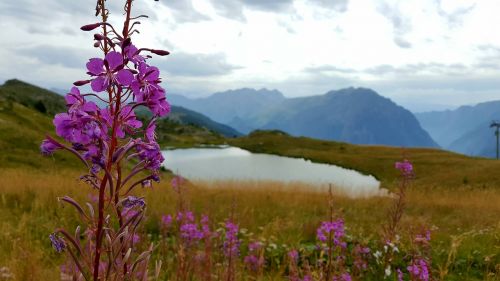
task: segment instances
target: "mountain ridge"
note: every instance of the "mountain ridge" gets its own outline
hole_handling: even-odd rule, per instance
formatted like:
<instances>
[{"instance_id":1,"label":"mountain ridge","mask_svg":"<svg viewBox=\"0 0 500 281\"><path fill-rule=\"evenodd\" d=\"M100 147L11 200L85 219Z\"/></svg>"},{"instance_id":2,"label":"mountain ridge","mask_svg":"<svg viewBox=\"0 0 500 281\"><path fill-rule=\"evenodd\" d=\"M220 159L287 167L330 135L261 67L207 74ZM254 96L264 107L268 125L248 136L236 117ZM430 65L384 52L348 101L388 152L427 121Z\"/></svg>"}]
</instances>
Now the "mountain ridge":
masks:
<instances>
[{"instance_id":1,"label":"mountain ridge","mask_svg":"<svg viewBox=\"0 0 500 281\"><path fill-rule=\"evenodd\" d=\"M500 120L500 100L493 100L495 101L484 102L473 105L465 105L453 110L424 112L415 114L421 124L443 148L468 155L488 157L495 157L496 146L493 131L489 126L492 120Z\"/></svg>"},{"instance_id":2,"label":"mountain ridge","mask_svg":"<svg viewBox=\"0 0 500 281\"><path fill-rule=\"evenodd\" d=\"M297 136L304 136L329 140L345 141L357 144L377 144L403 146L415 146L434 147L438 146L420 125L412 113L370 89L349 87L345 89L330 91L322 95L292 98L285 98L282 93L272 95L268 89L257 94L258 90L247 88L240 89L245 94L241 95L238 89L224 92L226 97L231 97L221 101L221 95L217 94L199 99L190 99L190 103L182 103L182 99L178 100L182 106L194 109L231 126L244 133L248 133L257 129L278 129ZM264 105L262 101L257 102L255 97L267 93L270 97L265 98ZM391 119L384 111L389 111L398 116L401 120ZM369 100L379 106L378 110L363 100ZM245 103L245 111L233 110ZM243 98L253 93L256 95L248 99ZM224 112L225 116L220 116L219 112ZM377 123L371 122L378 118ZM391 129L387 131L384 126ZM237 100L237 106L233 101Z\"/></svg>"}]
</instances>

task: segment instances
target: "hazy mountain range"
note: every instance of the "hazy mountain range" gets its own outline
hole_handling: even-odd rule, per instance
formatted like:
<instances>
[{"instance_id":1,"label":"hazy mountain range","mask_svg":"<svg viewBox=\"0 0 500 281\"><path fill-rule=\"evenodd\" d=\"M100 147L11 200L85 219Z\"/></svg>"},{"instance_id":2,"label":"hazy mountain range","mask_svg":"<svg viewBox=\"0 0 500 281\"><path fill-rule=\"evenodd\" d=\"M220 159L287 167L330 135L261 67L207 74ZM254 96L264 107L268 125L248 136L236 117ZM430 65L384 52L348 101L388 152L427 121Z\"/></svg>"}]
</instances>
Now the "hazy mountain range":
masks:
<instances>
[{"instance_id":1,"label":"hazy mountain range","mask_svg":"<svg viewBox=\"0 0 500 281\"><path fill-rule=\"evenodd\" d=\"M205 98L191 99L176 95L169 95L169 99L173 104L182 106L202 113L219 122L227 124L244 133L257 129L278 129L297 136L304 136L328 140L344 141L356 144L374 144L400 146L425 147L434 147L438 146L420 125L412 113L388 99L381 96L372 90L364 88L350 88L334 91L321 95L296 98L285 98L279 91L263 89L259 90L246 88L217 93Z\"/></svg>"},{"instance_id":2,"label":"hazy mountain range","mask_svg":"<svg viewBox=\"0 0 500 281\"><path fill-rule=\"evenodd\" d=\"M494 130L489 126L493 120L500 120L500 101L483 102L473 106L462 106L455 110L437 111L417 113L415 115L424 129L428 131L435 141L442 147L446 149L469 155L476 156L495 157L496 151L496 140L494 134Z\"/></svg>"}]
</instances>

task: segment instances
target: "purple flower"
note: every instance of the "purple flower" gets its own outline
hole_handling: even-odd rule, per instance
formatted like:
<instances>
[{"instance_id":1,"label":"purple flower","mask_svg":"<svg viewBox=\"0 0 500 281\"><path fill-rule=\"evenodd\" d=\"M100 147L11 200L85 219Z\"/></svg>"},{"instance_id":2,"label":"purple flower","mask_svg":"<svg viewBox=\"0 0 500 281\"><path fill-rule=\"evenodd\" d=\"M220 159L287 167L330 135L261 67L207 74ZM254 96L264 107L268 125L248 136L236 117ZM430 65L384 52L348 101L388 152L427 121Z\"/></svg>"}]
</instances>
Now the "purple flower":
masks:
<instances>
[{"instance_id":1,"label":"purple flower","mask_svg":"<svg viewBox=\"0 0 500 281\"><path fill-rule=\"evenodd\" d=\"M403 280L404 275L403 277L403 273L399 268L396 270L397 274L398 281L403 281L404 279Z\"/></svg>"},{"instance_id":2,"label":"purple flower","mask_svg":"<svg viewBox=\"0 0 500 281\"><path fill-rule=\"evenodd\" d=\"M163 215L161 219L161 220L162 225L166 228L169 228L171 226L173 219L172 220L172 215Z\"/></svg>"},{"instance_id":3,"label":"purple flower","mask_svg":"<svg viewBox=\"0 0 500 281\"><path fill-rule=\"evenodd\" d=\"M63 239L58 236L54 233L53 233L49 235L49 240L50 238L53 247L58 253L62 252L66 247L66 245Z\"/></svg>"},{"instance_id":4,"label":"purple flower","mask_svg":"<svg viewBox=\"0 0 500 281\"><path fill-rule=\"evenodd\" d=\"M144 207L146 204L143 198L139 198L134 196L129 196L122 201L122 205L123 207L128 209L136 207Z\"/></svg>"},{"instance_id":5,"label":"purple flower","mask_svg":"<svg viewBox=\"0 0 500 281\"><path fill-rule=\"evenodd\" d=\"M137 156L138 154L139 159L145 162L145 168L150 170L155 171L159 170L164 160L164 158L161 152L160 146L155 142L151 142L147 143L142 141L139 141L136 146L138 152Z\"/></svg>"},{"instance_id":6,"label":"purple flower","mask_svg":"<svg viewBox=\"0 0 500 281\"><path fill-rule=\"evenodd\" d=\"M130 135L134 134L134 129L142 128L142 122L137 119L132 107L127 105L123 107L118 115L118 126L116 126L116 136L120 138L124 138L126 132ZM106 108L101 110L101 116L107 126L111 128L114 121L114 116L111 116L109 109L110 108Z\"/></svg>"},{"instance_id":7,"label":"purple flower","mask_svg":"<svg viewBox=\"0 0 500 281\"><path fill-rule=\"evenodd\" d=\"M399 170L404 177L409 177L413 175L413 165L406 159L405 158L403 162L396 162L395 164L395 168Z\"/></svg>"},{"instance_id":8,"label":"purple flower","mask_svg":"<svg viewBox=\"0 0 500 281\"><path fill-rule=\"evenodd\" d=\"M131 84L134 78L132 73L129 70L123 69L124 65L122 54L115 51L113 51L106 54L105 59L95 58L90 59L86 65L88 70L88 74L92 76L96 76L91 83L91 88L96 92L101 92L106 90L110 85L114 84L118 84L122 86L127 86Z\"/></svg>"},{"instance_id":9,"label":"purple flower","mask_svg":"<svg viewBox=\"0 0 500 281\"><path fill-rule=\"evenodd\" d=\"M260 259L256 256L252 254L253 255L249 255L244 258L244 262L246 266L250 271L254 272L258 272L262 267L264 262L263 259Z\"/></svg>"},{"instance_id":10,"label":"purple flower","mask_svg":"<svg viewBox=\"0 0 500 281\"><path fill-rule=\"evenodd\" d=\"M47 139L44 139L40 147L40 148L42 155L47 156L52 155L56 150L61 149L64 147L53 139L49 137L45 138Z\"/></svg>"},{"instance_id":11,"label":"purple flower","mask_svg":"<svg viewBox=\"0 0 500 281\"><path fill-rule=\"evenodd\" d=\"M133 91L135 98L136 102L143 103L153 112L155 116L164 116L170 112L170 104L166 101L165 94L165 90L159 85L160 81L159 76L159 72L158 68L151 66L147 65L145 62L140 63L138 68L139 72L136 77L136 80L133 81L130 86Z\"/></svg>"},{"instance_id":12,"label":"purple flower","mask_svg":"<svg viewBox=\"0 0 500 281\"><path fill-rule=\"evenodd\" d=\"M195 223L185 223L187 224L182 224L180 228L180 236L183 240L183 241L186 246L186 247L190 247L195 243L200 240L204 237L203 232L200 231L198 227Z\"/></svg>"},{"instance_id":13,"label":"purple flower","mask_svg":"<svg viewBox=\"0 0 500 281\"><path fill-rule=\"evenodd\" d=\"M132 44L131 44L127 46L124 51L127 57L130 61L134 63L134 65L138 65L140 63L145 61L145 57L139 54L139 50Z\"/></svg>"},{"instance_id":14,"label":"purple flower","mask_svg":"<svg viewBox=\"0 0 500 281\"><path fill-rule=\"evenodd\" d=\"M139 235L136 233L135 232L132 236L132 244L136 244L140 242L140 240L141 240Z\"/></svg>"},{"instance_id":15,"label":"purple flower","mask_svg":"<svg viewBox=\"0 0 500 281\"><path fill-rule=\"evenodd\" d=\"M427 263L424 259L420 258L421 259L414 260L407 268L408 271L412 277L412 280L427 281L428 281L430 277Z\"/></svg>"},{"instance_id":16,"label":"purple flower","mask_svg":"<svg viewBox=\"0 0 500 281\"><path fill-rule=\"evenodd\" d=\"M426 230L424 234L417 234L414 240L415 243L419 243L425 245L429 244L429 243L431 239L431 234L430 230Z\"/></svg>"},{"instance_id":17,"label":"purple flower","mask_svg":"<svg viewBox=\"0 0 500 281\"><path fill-rule=\"evenodd\" d=\"M225 231L226 229L224 244L223 242L224 253L226 257L235 257L239 255L239 244L240 242L237 236L238 234L238 229L239 231L238 225L234 224L232 221L228 220L225 224Z\"/></svg>"},{"instance_id":18,"label":"purple flower","mask_svg":"<svg viewBox=\"0 0 500 281\"><path fill-rule=\"evenodd\" d=\"M182 223L188 222L192 223L195 221L194 214L190 211L187 211L183 212L178 212L176 218L177 221L180 222L184 222Z\"/></svg>"},{"instance_id":19,"label":"purple flower","mask_svg":"<svg viewBox=\"0 0 500 281\"><path fill-rule=\"evenodd\" d=\"M80 91L77 87L72 87L71 91L65 96L66 106L68 107L68 111L70 114L75 113L79 113L77 112L82 111L88 114L93 114L97 112L98 110L98 106L93 102L87 102L84 97L81 96Z\"/></svg>"},{"instance_id":20,"label":"purple flower","mask_svg":"<svg viewBox=\"0 0 500 281\"><path fill-rule=\"evenodd\" d=\"M296 264L297 262L298 264L298 261L299 255L297 250L293 249L288 252L288 256L292 262Z\"/></svg>"},{"instance_id":21,"label":"purple flower","mask_svg":"<svg viewBox=\"0 0 500 281\"><path fill-rule=\"evenodd\" d=\"M156 129L155 119L153 119L148 125L145 130L145 139L149 142L156 142L156 135L155 131Z\"/></svg>"},{"instance_id":22,"label":"purple flower","mask_svg":"<svg viewBox=\"0 0 500 281\"><path fill-rule=\"evenodd\" d=\"M352 281L352 278L349 273L345 272L344 274L343 272L340 276L336 277L333 278L334 281Z\"/></svg>"},{"instance_id":23,"label":"purple flower","mask_svg":"<svg viewBox=\"0 0 500 281\"><path fill-rule=\"evenodd\" d=\"M254 253L260 250L262 247L263 246L261 242L257 241L256 241L254 242L253 242L248 245L249 251L249 252Z\"/></svg>"},{"instance_id":24,"label":"purple flower","mask_svg":"<svg viewBox=\"0 0 500 281\"><path fill-rule=\"evenodd\" d=\"M359 244L355 246L353 250L354 254L354 261L353 263L355 267L359 270L366 270L368 265L367 261L370 256L370 250L368 247L364 247Z\"/></svg>"},{"instance_id":25,"label":"purple flower","mask_svg":"<svg viewBox=\"0 0 500 281\"><path fill-rule=\"evenodd\" d=\"M344 222L341 218L336 221L329 221L323 222L317 230L317 239L325 244L330 238L335 246L339 246L343 248L346 246L346 242L342 242L342 239L345 235Z\"/></svg>"},{"instance_id":26,"label":"purple flower","mask_svg":"<svg viewBox=\"0 0 500 281\"><path fill-rule=\"evenodd\" d=\"M202 215L202 218L200 222L201 223L201 227L203 234L205 238L210 238L214 237L209 225L209 217L206 215Z\"/></svg>"}]
</instances>

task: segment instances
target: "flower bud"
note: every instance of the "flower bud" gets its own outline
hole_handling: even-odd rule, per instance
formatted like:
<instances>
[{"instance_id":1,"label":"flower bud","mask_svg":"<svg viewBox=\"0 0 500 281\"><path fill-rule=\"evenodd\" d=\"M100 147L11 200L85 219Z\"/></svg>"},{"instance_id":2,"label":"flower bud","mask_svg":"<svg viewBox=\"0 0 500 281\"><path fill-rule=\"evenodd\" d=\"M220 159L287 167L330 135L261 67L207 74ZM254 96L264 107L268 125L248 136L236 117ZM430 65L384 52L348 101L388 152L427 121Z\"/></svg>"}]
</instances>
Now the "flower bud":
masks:
<instances>
[{"instance_id":1,"label":"flower bud","mask_svg":"<svg viewBox=\"0 0 500 281\"><path fill-rule=\"evenodd\" d=\"M171 53L165 50L159 50L151 49L150 52L160 56L165 56L170 54Z\"/></svg>"},{"instance_id":2,"label":"flower bud","mask_svg":"<svg viewBox=\"0 0 500 281\"><path fill-rule=\"evenodd\" d=\"M101 25L101 23L94 23L96 24L91 24L82 26L81 29L81 30L85 31L89 31L93 30Z\"/></svg>"},{"instance_id":3,"label":"flower bud","mask_svg":"<svg viewBox=\"0 0 500 281\"><path fill-rule=\"evenodd\" d=\"M90 81L91 80L78 80L80 81L75 81L73 84L73 85L78 86L80 86L88 84Z\"/></svg>"},{"instance_id":4,"label":"flower bud","mask_svg":"<svg viewBox=\"0 0 500 281\"><path fill-rule=\"evenodd\" d=\"M100 46L100 42L95 42L93 46L96 48L98 48Z\"/></svg>"},{"instance_id":5,"label":"flower bud","mask_svg":"<svg viewBox=\"0 0 500 281\"><path fill-rule=\"evenodd\" d=\"M104 36L100 34L96 34L98 33L94 34L94 39L98 41L104 40Z\"/></svg>"}]
</instances>

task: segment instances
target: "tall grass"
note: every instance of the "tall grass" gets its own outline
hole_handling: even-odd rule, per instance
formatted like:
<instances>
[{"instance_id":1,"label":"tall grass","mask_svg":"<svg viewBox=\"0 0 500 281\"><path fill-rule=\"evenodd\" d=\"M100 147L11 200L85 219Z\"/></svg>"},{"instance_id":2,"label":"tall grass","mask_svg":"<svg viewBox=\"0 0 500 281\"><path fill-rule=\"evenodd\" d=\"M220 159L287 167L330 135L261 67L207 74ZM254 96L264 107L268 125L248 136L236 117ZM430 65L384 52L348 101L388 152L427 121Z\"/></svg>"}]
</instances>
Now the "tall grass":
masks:
<instances>
[{"instance_id":1,"label":"tall grass","mask_svg":"<svg viewBox=\"0 0 500 281\"><path fill-rule=\"evenodd\" d=\"M401 222L401 229L407 230L400 234L405 239L418 232L422 226L429 226L433 229L432 252L435 275L445 280L494 280L499 278L500 253L500 193L494 188L479 189L462 186L452 189L432 186L412 185L407 192L407 208ZM90 201L88 187L76 180L78 174L73 170L62 170L48 168L44 170L20 169L5 169L0 172L0 267L6 267L15 276L15 280L59 280L58 266L62 263L61 257L54 253L46 237L58 224L74 228L77 220L73 210L58 203L57 198L60 194L68 194L79 200ZM314 241L316 229L321 222L329 217L326 193L311 190L311 186L293 183L238 181L202 182L186 183L185 202L196 214L207 213L214 222L224 222L234 208L234 218L239 224L240 230L255 238L263 238L277 245L285 245L283 249L299 248ZM334 198L334 208L338 215L343 217L349 233L357 239L368 242L378 235L393 199L386 197L355 199L336 194ZM175 213L178 209L177 195L168 184L168 180L163 180L161 184L153 189L143 189L138 192L148 200L147 221L141 231L154 240L162 233L159 224L162 215ZM156 256L164 261L164 267L167 273L174 266L169 258ZM279 272L267 272L267 278L278 278Z\"/></svg>"}]
</instances>

